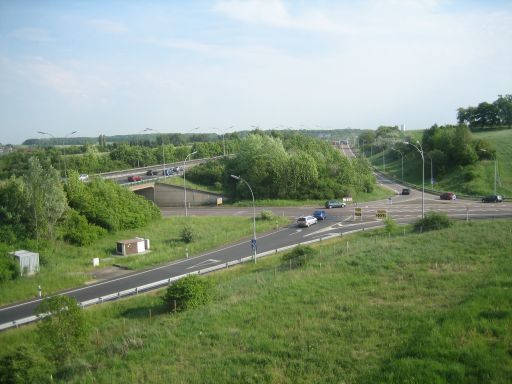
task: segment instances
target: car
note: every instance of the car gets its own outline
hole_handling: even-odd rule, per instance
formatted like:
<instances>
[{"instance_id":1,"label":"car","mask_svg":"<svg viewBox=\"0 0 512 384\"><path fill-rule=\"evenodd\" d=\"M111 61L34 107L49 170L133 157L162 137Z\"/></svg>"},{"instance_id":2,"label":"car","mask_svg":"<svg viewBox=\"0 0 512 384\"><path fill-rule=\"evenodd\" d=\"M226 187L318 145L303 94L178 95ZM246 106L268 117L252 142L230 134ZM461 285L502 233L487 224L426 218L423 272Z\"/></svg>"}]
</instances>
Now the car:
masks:
<instances>
[{"instance_id":1,"label":"car","mask_svg":"<svg viewBox=\"0 0 512 384\"><path fill-rule=\"evenodd\" d=\"M312 225L317 223L317 219L315 217L311 216L303 216L298 218L297 223L298 227L308 227Z\"/></svg>"},{"instance_id":2,"label":"car","mask_svg":"<svg viewBox=\"0 0 512 384\"><path fill-rule=\"evenodd\" d=\"M440 198L442 200L456 200L456 196L455 193L451 192L446 192L442 194L441 193Z\"/></svg>"},{"instance_id":3,"label":"car","mask_svg":"<svg viewBox=\"0 0 512 384\"><path fill-rule=\"evenodd\" d=\"M153 176L158 174L158 172L154 170L148 170L146 173L147 176Z\"/></svg>"},{"instance_id":4,"label":"car","mask_svg":"<svg viewBox=\"0 0 512 384\"><path fill-rule=\"evenodd\" d=\"M162 173L165 176L170 176L174 174L174 171L172 169L168 168L167 168L163 170Z\"/></svg>"},{"instance_id":5,"label":"car","mask_svg":"<svg viewBox=\"0 0 512 384\"><path fill-rule=\"evenodd\" d=\"M88 181L89 179L89 178L88 174L80 174L79 176L79 180L82 181Z\"/></svg>"},{"instance_id":6,"label":"car","mask_svg":"<svg viewBox=\"0 0 512 384\"><path fill-rule=\"evenodd\" d=\"M140 181L142 180L141 176L137 175L130 175L132 176L128 176L128 181L131 182L135 182Z\"/></svg>"},{"instance_id":7,"label":"car","mask_svg":"<svg viewBox=\"0 0 512 384\"><path fill-rule=\"evenodd\" d=\"M408 188L403 188L401 194L402 195L410 195L410 189Z\"/></svg>"},{"instance_id":8,"label":"car","mask_svg":"<svg viewBox=\"0 0 512 384\"><path fill-rule=\"evenodd\" d=\"M346 205L346 203L338 200L330 200L325 203L325 207L329 209L334 208L344 208Z\"/></svg>"},{"instance_id":9,"label":"car","mask_svg":"<svg viewBox=\"0 0 512 384\"><path fill-rule=\"evenodd\" d=\"M482 198L482 202L486 203L488 202L492 202L496 203L503 202L503 197L500 195L490 195Z\"/></svg>"},{"instance_id":10,"label":"car","mask_svg":"<svg viewBox=\"0 0 512 384\"><path fill-rule=\"evenodd\" d=\"M316 218L318 220L325 220L327 216L325 211L323 210L315 210L312 216Z\"/></svg>"}]
</instances>

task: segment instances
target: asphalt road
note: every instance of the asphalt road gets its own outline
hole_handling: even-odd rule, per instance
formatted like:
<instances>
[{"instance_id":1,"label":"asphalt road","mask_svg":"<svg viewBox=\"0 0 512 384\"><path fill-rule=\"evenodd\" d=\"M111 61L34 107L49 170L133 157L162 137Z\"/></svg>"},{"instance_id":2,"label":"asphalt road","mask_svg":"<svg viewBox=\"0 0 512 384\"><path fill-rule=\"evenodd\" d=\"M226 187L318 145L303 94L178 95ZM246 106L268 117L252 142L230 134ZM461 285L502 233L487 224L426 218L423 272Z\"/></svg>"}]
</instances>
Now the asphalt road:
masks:
<instances>
[{"instance_id":1,"label":"asphalt road","mask_svg":"<svg viewBox=\"0 0 512 384\"><path fill-rule=\"evenodd\" d=\"M406 196L396 195L394 191L400 191L402 186L378 176L380 182L390 188L390 199L360 204L351 204L347 207L327 210L327 219L307 228L299 228L294 224L257 237L258 254L287 246L316 239L342 235L354 231L382 225L382 221L376 218L376 210L385 209L389 215L399 223L409 223L421 217L421 192L412 190L411 195ZM243 258L252 255L249 238L200 255L143 271L136 272L109 280L63 292L81 302L115 293L165 279ZM512 204L507 202L495 204L486 204L476 201L465 200L441 201L438 196L424 194L425 211L441 211L456 219L469 220L512 217ZM37 299L0 308L0 324L11 322L33 315L41 300ZM252 208L209 207L205 208L191 207L188 215L253 216ZM272 208L258 208L258 212L263 209L270 209L276 214L294 219L301 215L310 214L315 210L324 207ZM183 215L183 208L161 210L164 216ZM362 219L353 217L356 206L362 210Z\"/></svg>"}]
</instances>

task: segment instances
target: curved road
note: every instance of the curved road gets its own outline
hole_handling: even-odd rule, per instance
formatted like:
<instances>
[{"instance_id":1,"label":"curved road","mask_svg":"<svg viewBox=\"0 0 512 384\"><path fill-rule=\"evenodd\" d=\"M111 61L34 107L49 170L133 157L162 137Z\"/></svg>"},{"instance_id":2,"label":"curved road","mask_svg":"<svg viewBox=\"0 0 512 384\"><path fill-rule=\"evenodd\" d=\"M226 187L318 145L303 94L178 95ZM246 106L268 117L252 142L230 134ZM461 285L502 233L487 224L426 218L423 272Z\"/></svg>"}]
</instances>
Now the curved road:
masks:
<instances>
[{"instance_id":1,"label":"curved road","mask_svg":"<svg viewBox=\"0 0 512 384\"><path fill-rule=\"evenodd\" d=\"M360 204L352 204L344 208L327 210L328 218L309 228L298 228L293 224L258 237L258 254L295 244L317 239L338 236L358 230L379 226L383 223L376 218L376 209L386 209L389 215L399 223L411 223L421 216L421 192L412 190L411 195L403 196L390 192L391 199ZM62 293L73 297L82 302L162 280L248 257L253 254L248 239L200 255L143 271L135 272L121 277L66 291ZM442 201L436 196L425 194L425 211L441 211L456 219L468 220L495 218L512 218L512 203L486 204L468 200ZM41 300L37 299L0 308L0 324L9 323L31 316ZM252 207L244 208L234 208L218 207L200 208L192 207L189 211L189 215L252 216ZM310 214L319 207L281 208L268 208L276 214L292 218L306 214ZM401 190L401 186L379 176L380 182L395 190ZM181 208L162 210L163 216L184 214ZM362 208L362 218L354 219L354 208Z\"/></svg>"}]
</instances>

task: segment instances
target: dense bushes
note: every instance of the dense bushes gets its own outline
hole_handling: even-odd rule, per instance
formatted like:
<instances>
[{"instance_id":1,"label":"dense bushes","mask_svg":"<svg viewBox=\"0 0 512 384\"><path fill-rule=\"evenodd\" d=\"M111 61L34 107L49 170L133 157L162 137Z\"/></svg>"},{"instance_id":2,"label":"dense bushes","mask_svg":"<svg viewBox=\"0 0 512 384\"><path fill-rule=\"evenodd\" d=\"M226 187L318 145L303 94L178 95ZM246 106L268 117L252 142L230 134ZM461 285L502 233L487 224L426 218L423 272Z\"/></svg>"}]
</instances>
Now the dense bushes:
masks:
<instances>
[{"instance_id":1,"label":"dense bushes","mask_svg":"<svg viewBox=\"0 0 512 384\"><path fill-rule=\"evenodd\" d=\"M0 251L0 283L11 280L13 280L20 276L19 264L15 262L14 258L8 255L6 251Z\"/></svg>"},{"instance_id":2,"label":"dense bushes","mask_svg":"<svg viewBox=\"0 0 512 384\"><path fill-rule=\"evenodd\" d=\"M237 198L251 198L251 193L244 183L238 183L229 177L230 174L242 176L252 187L254 195L258 198L326 199L342 197L360 191L371 192L375 183L375 179L366 160L356 159L349 159L328 142L298 134L283 135L283 139L265 135L263 132L249 135L240 142L240 148L236 157L227 161L224 176L225 185L227 185L226 194L233 195Z\"/></svg>"},{"instance_id":3,"label":"dense bushes","mask_svg":"<svg viewBox=\"0 0 512 384\"><path fill-rule=\"evenodd\" d=\"M300 267L306 264L307 261L312 259L312 257L317 254L317 250L310 247L304 246L299 245L289 252L283 255L281 260L286 264L295 267Z\"/></svg>"},{"instance_id":4,"label":"dense bushes","mask_svg":"<svg viewBox=\"0 0 512 384\"><path fill-rule=\"evenodd\" d=\"M426 214L425 213L425 217L416 221L413 225L414 230L420 232L433 230L437 230L450 227L453 225L453 221L449 219L445 213L435 212L430 212Z\"/></svg>"},{"instance_id":5,"label":"dense bushes","mask_svg":"<svg viewBox=\"0 0 512 384\"><path fill-rule=\"evenodd\" d=\"M151 202L112 182L97 178L88 183L84 183L78 180L77 172L73 172L70 177L66 185L66 190L70 206L87 218L89 223L99 226L109 231L115 231L140 227L159 217L160 213L157 207Z\"/></svg>"},{"instance_id":6,"label":"dense bushes","mask_svg":"<svg viewBox=\"0 0 512 384\"><path fill-rule=\"evenodd\" d=\"M168 305L169 309L174 310L181 311L198 307L203 305L211 301L213 297L213 284L209 279L203 278L196 275L190 275L177 281L173 284L169 286L163 298L164 302Z\"/></svg>"},{"instance_id":7,"label":"dense bushes","mask_svg":"<svg viewBox=\"0 0 512 384\"><path fill-rule=\"evenodd\" d=\"M73 209L69 209L63 221L62 230L63 231L62 236L64 240L71 244L82 246L89 245L106 234L106 230L98 226L89 223L86 218Z\"/></svg>"}]
</instances>

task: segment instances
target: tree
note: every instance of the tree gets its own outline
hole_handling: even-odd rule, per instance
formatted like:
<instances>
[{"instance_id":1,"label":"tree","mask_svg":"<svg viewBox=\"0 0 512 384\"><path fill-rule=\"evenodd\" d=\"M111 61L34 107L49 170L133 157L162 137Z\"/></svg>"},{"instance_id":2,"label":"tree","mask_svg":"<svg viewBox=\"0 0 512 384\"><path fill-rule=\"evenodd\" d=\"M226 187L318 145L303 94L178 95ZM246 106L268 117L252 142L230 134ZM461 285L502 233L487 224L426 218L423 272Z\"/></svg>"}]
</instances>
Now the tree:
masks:
<instances>
[{"instance_id":1,"label":"tree","mask_svg":"<svg viewBox=\"0 0 512 384\"><path fill-rule=\"evenodd\" d=\"M54 227L68 206L66 198L60 178L56 170L50 166L45 170L41 165L36 157L29 158L29 167L28 171L24 176L24 181L28 207L27 211L31 220L31 225L37 240L42 236L45 238L54 239Z\"/></svg>"},{"instance_id":2,"label":"tree","mask_svg":"<svg viewBox=\"0 0 512 384\"><path fill-rule=\"evenodd\" d=\"M88 334L88 326L81 309L75 299L67 296L55 296L43 301L36 310L37 314L46 315L40 322L37 329L38 335L42 348L55 363L60 364L64 363L73 357L79 351L86 341Z\"/></svg>"},{"instance_id":3,"label":"tree","mask_svg":"<svg viewBox=\"0 0 512 384\"><path fill-rule=\"evenodd\" d=\"M512 94L508 94L504 96L499 95L497 100L493 103L496 107L498 111L498 117L500 121L500 124L508 126L510 128L512 125Z\"/></svg>"}]
</instances>

